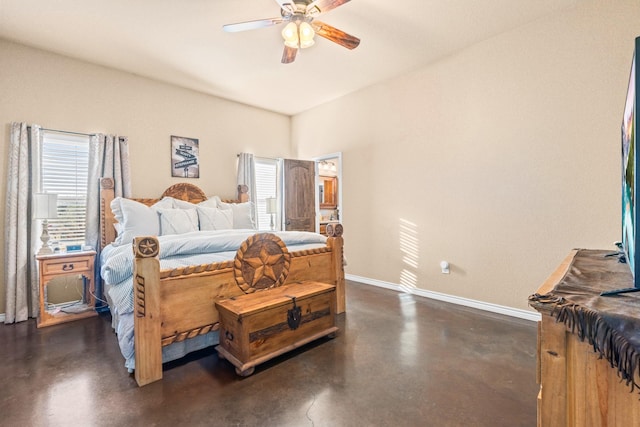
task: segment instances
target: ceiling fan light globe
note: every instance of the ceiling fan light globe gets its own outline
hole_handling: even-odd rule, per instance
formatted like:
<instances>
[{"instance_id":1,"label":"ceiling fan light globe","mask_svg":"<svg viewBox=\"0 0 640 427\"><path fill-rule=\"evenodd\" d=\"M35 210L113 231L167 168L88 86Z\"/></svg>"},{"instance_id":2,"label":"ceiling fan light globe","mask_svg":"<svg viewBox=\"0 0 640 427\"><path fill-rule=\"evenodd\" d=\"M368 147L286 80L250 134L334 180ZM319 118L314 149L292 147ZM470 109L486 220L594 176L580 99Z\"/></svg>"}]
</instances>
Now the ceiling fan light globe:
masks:
<instances>
[{"instance_id":1,"label":"ceiling fan light globe","mask_svg":"<svg viewBox=\"0 0 640 427\"><path fill-rule=\"evenodd\" d=\"M300 44L301 48L306 48L315 44L314 40L315 32L311 26L308 22L302 22L299 26L299 30Z\"/></svg>"},{"instance_id":2,"label":"ceiling fan light globe","mask_svg":"<svg viewBox=\"0 0 640 427\"><path fill-rule=\"evenodd\" d=\"M291 22L286 25L282 31L282 36L284 40L284 44L289 47L296 48L298 47L298 30L297 25L293 22Z\"/></svg>"},{"instance_id":3,"label":"ceiling fan light globe","mask_svg":"<svg viewBox=\"0 0 640 427\"><path fill-rule=\"evenodd\" d=\"M312 46L316 43L315 42L312 38L311 40L303 41L301 39L300 48L304 49Z\"/></svg>"}]
</instances>

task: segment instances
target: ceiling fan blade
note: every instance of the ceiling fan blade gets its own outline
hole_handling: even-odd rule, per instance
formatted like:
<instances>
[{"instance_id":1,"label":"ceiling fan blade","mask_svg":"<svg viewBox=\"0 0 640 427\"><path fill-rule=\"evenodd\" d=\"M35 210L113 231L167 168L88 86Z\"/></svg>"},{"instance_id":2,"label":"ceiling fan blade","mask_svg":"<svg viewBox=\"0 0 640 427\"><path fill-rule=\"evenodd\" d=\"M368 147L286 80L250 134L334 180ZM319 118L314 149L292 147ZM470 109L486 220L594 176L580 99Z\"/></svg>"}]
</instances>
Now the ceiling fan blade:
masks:
<instances>
[{"instance_id":1,"label":"ceiling fan blade","mask_svg":"<svg viewBox=\"0 0 640 427\"><path fill-rule=\"evenodd\" d=\"M319 21L314 20L311 24L317 35L327 39L336 43L348 49L353 49L357 47L360 43L360 39L344 32L334 27Z\"/></svg>"},{"instance_id":2,"label":"ceiling fan blade","mask_svg":"<svg viewBox=\"0 0 640 427\"><path fill-rule=\"evenodd\" d=\"M223 30L226 32L237 32L256 29L269 27L283 22L283 18L279 17L274 18L263 19L230 24L223 25Z\"/></svg>"},{"instance_id":3,"label":"ceiling fan blade","mask_svg":"<svg viewBox=\"0 0 640 427\"><path fill-rule=\"evenodd\" d=\"M285 12L294 13L296 10L296 6L294 1L292 0L275 0L279 5L281 9L285 11Z\"/></svg>"},{"instance_id":4,"label":"ceiling fan blade","mask_svg":"<svg viewBox=\"0 0 640 427\"><path fill-rule=\"evenodd\" d=\"M297 54L298 49L285 46L281 62L284 64L286 64L294 62Z\"/></svg>"},{"instance_id":5,"label":"ceiling fan blade","mask_svg":"<svg viewBox=\"0 0 640 427\"><path fill-rule=\"evenodd\" d=\"M324 13L336 8L350 1L351 0L315 0L308 5L306 9L307 13L314 14Z\"/></svg>"}]
</instances>

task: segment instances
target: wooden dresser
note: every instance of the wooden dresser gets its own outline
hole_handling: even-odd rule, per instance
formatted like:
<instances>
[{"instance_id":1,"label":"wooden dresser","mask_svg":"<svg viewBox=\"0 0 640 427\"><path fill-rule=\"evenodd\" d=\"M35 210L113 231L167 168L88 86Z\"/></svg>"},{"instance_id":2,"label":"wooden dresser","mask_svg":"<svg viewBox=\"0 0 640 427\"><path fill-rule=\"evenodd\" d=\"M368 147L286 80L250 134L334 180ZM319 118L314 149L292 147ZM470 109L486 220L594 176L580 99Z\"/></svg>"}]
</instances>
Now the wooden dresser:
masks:
<instances>
[{"instance_id":1,"label":"wooden dresser","mask_svg":"<svg viewBox=\"0 0 640 427\"><path fill-rule=\"evenodd\" d=\"M637 388L633 391L604 358L600 358L588 342L582 342L578 336L552 315L553 304L541 304L530 301L530 305L541 313L542 319L538 325L537 381L540 385L537 407L538 415L538 426L597 426L640 426L640 392ZM545 295L552 291L557 283L562 279L574 260L577 251L572 251L555 271L538 290L536 294ZM640 316L640 306L637 315ZM636 377L636 384L640 382Z\"/></svg>"}]
</instances>

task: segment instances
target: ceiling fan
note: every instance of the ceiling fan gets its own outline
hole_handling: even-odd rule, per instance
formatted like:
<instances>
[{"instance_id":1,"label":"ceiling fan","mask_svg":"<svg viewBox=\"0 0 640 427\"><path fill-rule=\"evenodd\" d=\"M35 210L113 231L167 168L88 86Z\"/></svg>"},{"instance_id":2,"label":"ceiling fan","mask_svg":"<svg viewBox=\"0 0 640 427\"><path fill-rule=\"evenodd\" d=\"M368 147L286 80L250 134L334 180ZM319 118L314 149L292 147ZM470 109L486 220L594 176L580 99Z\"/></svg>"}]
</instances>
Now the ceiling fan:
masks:
<instances>
[{"instance_id":1,"label":"ceiling fan","mask_svg":"<svg viewBox=\"0 0 640 427\"><path fill-rule=\"evenodd\" d=\"M359 39L323 22L315 20L318 15L336 8L351 0L275 0L280 7L281 16L272 18L223 25L224 32L236 32L269 27L283 23L287 23L282 31L285 46L281 62L286 64L294 61L299 48L305 48L313 46L315 34L350 49L356 48L361 43Z\"/></svg>"}]
</instances>

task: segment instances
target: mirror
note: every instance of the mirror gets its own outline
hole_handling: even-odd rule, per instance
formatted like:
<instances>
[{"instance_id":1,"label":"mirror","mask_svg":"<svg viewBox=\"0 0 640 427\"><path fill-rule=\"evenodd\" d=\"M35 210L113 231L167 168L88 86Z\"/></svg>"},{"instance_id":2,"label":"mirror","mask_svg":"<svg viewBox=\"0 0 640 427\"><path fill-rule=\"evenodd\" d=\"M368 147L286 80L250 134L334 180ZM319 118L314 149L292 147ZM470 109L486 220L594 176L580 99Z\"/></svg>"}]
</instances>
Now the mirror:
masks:
<instances>
[{"instance_id":1,"label":"mirror","mask_svg":"<svg viewBox=\"0 0 640 427\"><path fill-rule=\"evenodd\" d=\"M319 199L320 209L335 209L337 206L337 177L321 176L320 177Z\"/></svg>"}]
</instances>

